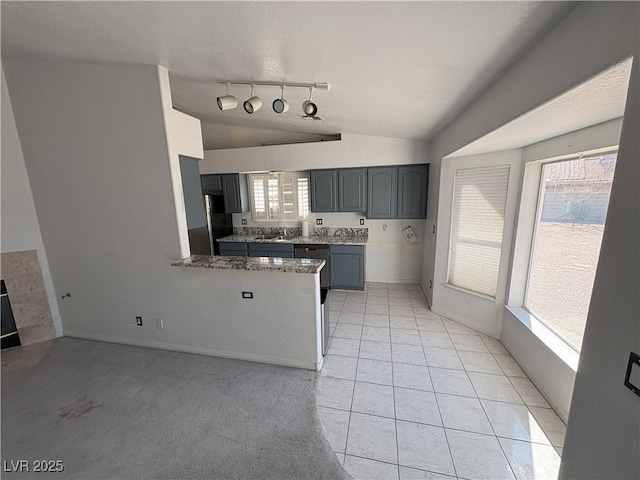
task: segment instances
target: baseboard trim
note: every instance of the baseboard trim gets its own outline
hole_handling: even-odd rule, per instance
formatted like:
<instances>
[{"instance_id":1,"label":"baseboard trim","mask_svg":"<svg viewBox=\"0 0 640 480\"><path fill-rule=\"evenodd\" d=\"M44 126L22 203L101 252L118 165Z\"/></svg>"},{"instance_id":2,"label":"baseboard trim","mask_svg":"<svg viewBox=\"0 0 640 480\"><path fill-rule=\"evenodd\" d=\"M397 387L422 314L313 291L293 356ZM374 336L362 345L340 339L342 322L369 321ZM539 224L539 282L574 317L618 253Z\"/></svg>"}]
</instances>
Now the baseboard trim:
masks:
<instances>
[{"instance_id":1,"label":"baseboard trim","mask_svg":"<svg viewBox=\"0 0 640 480\"><path fill-rule=\"evenodd\" d=\"M309 363L245 354L214 349L210 349L158 342L135 340L88 333L71 331L67 330L64 336L66 337L97 341L164 350L203 355L262 363L317 371L318 366L316 362Z\"/></svg>"},{"instance_id":2,"label":"baseboard trim","mask_svg":"<svg viewBox=\"0 0 640 480\"><path fill-rule=\"evenodd\" d=\"M387 277L367 277L366 280L367 282L386 283L392 283L413 284L420 284L420 279L403 279Z\"/></svg>"}]
</instances>

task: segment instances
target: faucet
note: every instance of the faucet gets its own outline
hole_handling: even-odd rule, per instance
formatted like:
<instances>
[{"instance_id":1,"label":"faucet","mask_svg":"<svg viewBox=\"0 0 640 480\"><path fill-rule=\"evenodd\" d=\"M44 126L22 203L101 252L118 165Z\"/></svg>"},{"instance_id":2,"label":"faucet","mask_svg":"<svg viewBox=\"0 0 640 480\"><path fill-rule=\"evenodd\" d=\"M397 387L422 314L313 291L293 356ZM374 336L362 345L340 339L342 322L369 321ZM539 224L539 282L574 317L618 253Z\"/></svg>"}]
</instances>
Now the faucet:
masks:
<instances>
[{"instance_id":1,"label":"faucet","mask_svg":"<svg viewBox=\"0 0 640 480\"><path fill-rule=\"evenodd\" d=\"M288 232L287 228L284 228L283 235L286 236L287 236Z\"/></svg>"}]
</instances>

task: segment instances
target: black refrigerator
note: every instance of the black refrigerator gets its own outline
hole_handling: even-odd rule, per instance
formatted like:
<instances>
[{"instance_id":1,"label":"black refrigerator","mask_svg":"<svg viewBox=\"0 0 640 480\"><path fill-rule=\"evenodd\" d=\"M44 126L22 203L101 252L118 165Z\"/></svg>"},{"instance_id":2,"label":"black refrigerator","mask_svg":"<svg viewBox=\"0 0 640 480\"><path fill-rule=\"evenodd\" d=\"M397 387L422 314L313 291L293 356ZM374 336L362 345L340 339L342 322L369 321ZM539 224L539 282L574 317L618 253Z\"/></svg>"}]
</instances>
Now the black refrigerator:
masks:
<instances>
[{"instance_id":1,"label":"black refrigerator","mask_svg":"<svg viewBox=\"0 0 640 480\"><path fill-rule=\"evenodd\" d=\"M224 198L222 192L213 194L206 194L202 196L203 206L206 223L204 227L189 229L189 238L191 254L204 255L219 255L219 245L216 239L226 236L233 235L233 230L232 215L224 212Z\"/></svg>"}]
</instances>

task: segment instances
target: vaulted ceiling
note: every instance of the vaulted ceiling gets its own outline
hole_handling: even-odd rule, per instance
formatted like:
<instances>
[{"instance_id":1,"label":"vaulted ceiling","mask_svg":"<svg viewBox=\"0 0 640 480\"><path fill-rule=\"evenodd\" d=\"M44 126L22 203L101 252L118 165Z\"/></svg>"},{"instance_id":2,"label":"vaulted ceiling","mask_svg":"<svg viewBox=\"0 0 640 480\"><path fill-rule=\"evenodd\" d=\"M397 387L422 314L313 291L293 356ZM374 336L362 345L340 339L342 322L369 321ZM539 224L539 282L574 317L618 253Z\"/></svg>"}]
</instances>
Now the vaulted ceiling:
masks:
<instances>
[{"instance_id":1,"label":"vaulted ceiling","mask_svg":"<svg viewBox=\"0 0 640 480\"><path fill-rule=\"evenodd\" d=\"M259 141L299 140L327 134L348 133L427 140L480 93L571 7L570 2L115 2L1 2L2 56L135 64L161 65L169 69L174 106L204 122L205 148L223 148ZM271 108L271 102L281 94L278 87L256 87L255 92L264 102L262 109L249 116L240 106L233 111L219 111L215 101L226 89L218 80L241 80L308 83L329 82L330 91L316 91L313 98L324 121L312 121L301 118L300 104L310 95L307 90L290 88L285 91L291 106L287 113L278 115ZM232 86L230 92L241 102L250 96L249 86Z\"/></svg>"}]
</instances>

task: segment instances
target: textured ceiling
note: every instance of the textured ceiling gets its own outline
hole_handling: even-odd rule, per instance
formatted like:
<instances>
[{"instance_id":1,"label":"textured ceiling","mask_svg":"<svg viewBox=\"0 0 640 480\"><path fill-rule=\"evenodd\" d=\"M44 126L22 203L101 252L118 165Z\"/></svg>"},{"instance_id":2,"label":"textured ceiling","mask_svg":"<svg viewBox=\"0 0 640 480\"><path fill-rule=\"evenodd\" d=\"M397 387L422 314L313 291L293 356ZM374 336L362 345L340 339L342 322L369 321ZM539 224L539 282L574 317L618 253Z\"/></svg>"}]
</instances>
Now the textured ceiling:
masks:
<instances>
[{"instance_id":1,"label":"textured ceiling","mask_svg":"<svg viewBox=\"0 0 640 480\"><path fill-rule=\"evenodd\" d=\"M321 134L348 133L418 139L428 139L513 62L571 6L565 2L167 2L2 2L2 56L47 58L88 61L163 65L169 70L175 106L207 123L225 125L227 130L237 127ZM308 97L308 90L286 89L291 106L287 114L277 115L271 109L271 103L280 93L277 87L256 87L255 93L263 98L263 108L250 117L242 109L220 112L214 100L224 93L224 86L215 82L220 79L289 82L330 82L331 91L317 91L313 96L324 122L301 119L300 103ZM232 87L230 91L241 101L249 97L249 87Z\"/></svg>"}]
</instances>

